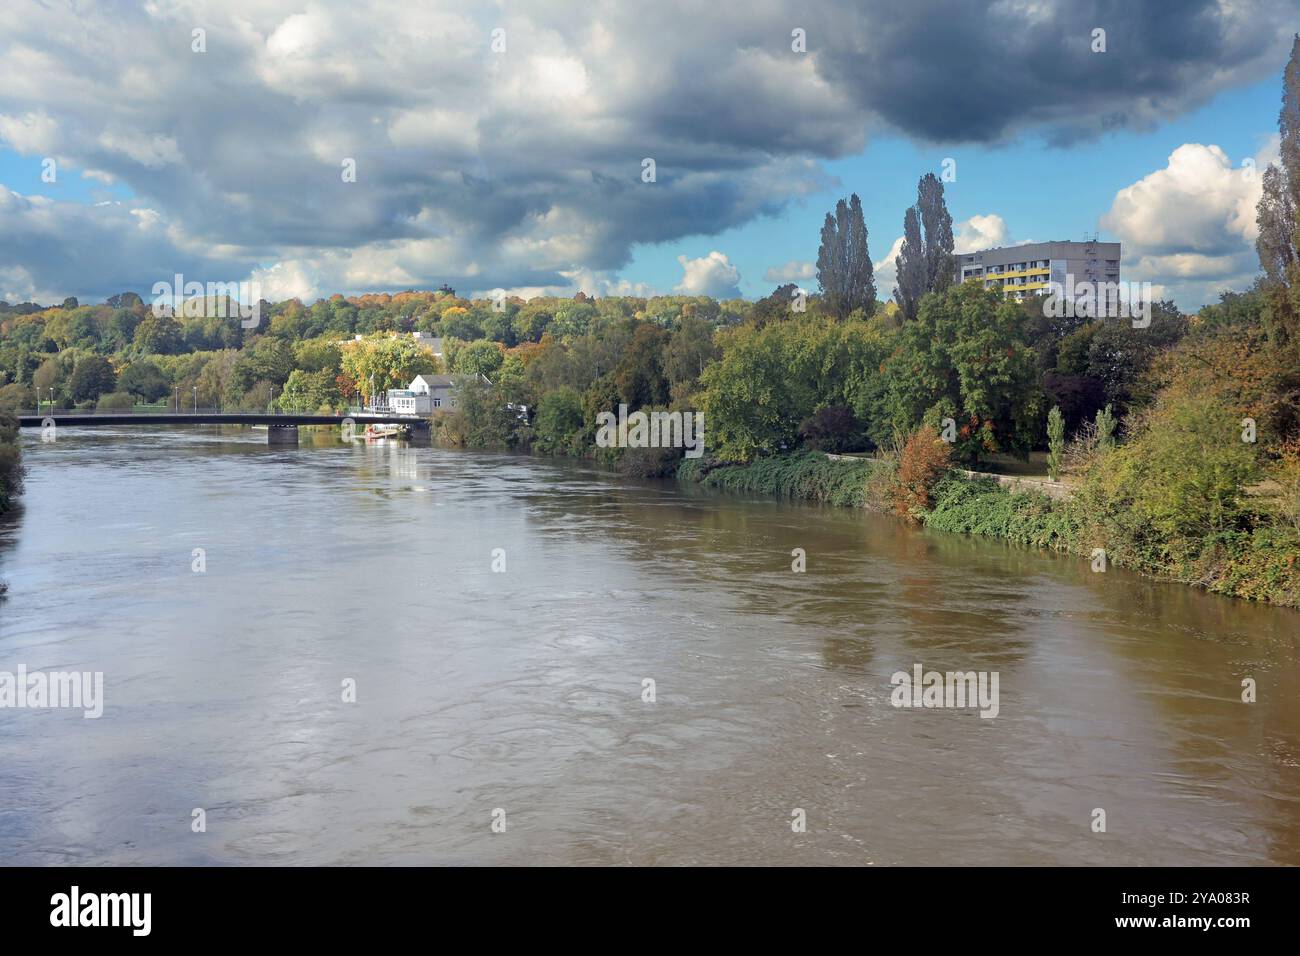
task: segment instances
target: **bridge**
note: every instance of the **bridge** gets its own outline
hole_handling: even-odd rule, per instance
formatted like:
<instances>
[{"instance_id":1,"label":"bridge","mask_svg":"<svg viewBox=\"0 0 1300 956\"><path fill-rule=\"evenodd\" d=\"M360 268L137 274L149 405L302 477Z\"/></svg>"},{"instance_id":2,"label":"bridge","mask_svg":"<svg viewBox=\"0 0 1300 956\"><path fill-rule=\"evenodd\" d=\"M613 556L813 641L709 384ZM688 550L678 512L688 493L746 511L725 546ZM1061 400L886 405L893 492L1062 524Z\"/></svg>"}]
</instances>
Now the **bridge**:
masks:
<instances>
[{"instance_id":1,"label":"bridge","mask_svg":"<svg viewBox=\"0 0 1300 956\"><path fill-rule=\"evenodd\" d=\"M323 414L297 411L259 412L231 411L204 408L191 411L113 411L75 410L20 411L17 415L20 428L41 428L52 422L56 428L149 425L230 425L265 426L268 430L268 444L297 444L297 427L311 425L344 426L351 424L362 428L372 424L394 424L406 426L413 442L428 442L431 433L429 420L420 416L372 410L358 410L343 414Z\"/></svg>"}]
</instances>

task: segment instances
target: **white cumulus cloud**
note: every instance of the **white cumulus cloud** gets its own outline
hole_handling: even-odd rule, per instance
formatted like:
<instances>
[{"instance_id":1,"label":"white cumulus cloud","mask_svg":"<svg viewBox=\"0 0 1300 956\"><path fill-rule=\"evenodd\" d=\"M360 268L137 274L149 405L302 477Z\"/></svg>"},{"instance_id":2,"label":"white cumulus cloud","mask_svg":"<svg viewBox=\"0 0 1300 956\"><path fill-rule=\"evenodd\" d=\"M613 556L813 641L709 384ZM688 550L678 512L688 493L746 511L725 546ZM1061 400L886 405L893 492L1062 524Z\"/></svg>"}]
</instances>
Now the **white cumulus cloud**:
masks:
<instances>
[{"instance_id":1,"label":"white cumulus cloud","mask_svg":"<svg viewBox=\"0 0 1300 956\"><path fill-rule=\"evenodd\" d=\"M814 279L816 275L816 268L814 263L807 261L791 260L782 265L769 267L764 274L764 281L779 283L802 282Z\"/></svg>"},{"instance_id":2,"label":"white cumulus cloud","mask_svg":"<svg viewBox=\"0 0 1300 956\"><path fill-rule=\"evenodd\" d=\"M1185 301L1188 307L1212 299L1219 290L1245 288L1259 269L1254 244L1256 237L1255 208L1262 191L1262 171L1278 149L1275 141L1244 163L1234 161L1219 146L1191 143L1180 145L1168 158L1166 166L1119 190L1099 224L1123 243L1122 271L1126 279L1160 283L1176 301Z\"/></svg>"},{"instance_id":3,"label":"white cumulus cloud","mask_svg":"<svg viewBox=\"0 0 1300 956\"><path fill-rule=\"evenodd\" d=\"M700 258L690 259L683 255L676 257L683 269L683 280L675 287L675 291L689 295L705 295L720 299L739 297L740 272L729 262L727 255L715 250Z\"/></svg>"}]
</instances>

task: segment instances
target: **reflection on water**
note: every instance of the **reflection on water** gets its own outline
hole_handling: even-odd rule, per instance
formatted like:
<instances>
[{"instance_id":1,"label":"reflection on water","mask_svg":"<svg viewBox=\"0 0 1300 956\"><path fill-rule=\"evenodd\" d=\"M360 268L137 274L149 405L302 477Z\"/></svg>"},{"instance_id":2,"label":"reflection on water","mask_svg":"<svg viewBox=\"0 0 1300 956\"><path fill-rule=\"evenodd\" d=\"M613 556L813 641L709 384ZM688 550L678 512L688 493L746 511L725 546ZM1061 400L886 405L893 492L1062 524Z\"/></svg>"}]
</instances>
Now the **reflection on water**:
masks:
<instances>
[{"instance_id":1,"label":"reflection on water","mask_svg":"<svg viewBox=\"0 0 1300 956\"><path fill-rule=\"evenodd\" d=\"M26 444L30 476L22 510L0 529L0 573L12 586L0 613L0 668L103 670L108 703L100 721L69 711L0 710L0 861L7 863L386 863L1171 864L1300 863L1300 672L1295 651L1300 614L1224 599L1114 571L1093 575L1087 561L908 528L887 517L614 479L586 464L385 445L342 445L330 434L294 449L268 449L257 431L102 429ZM932 669L998 671L1001 715L984 721L973 711L892 709L889 676L916 663ZM1258 681L1258 703L1240 702L1242 678ZM794 547L807 550L807 574L789 570ZM193 808L207 810L207 833L189 831ZM1090 832L1095 807L1107 810L1107 833ZM807 833L791 832L793 808L807 811ZM206 574L191 573L192 549L206 551ZM506 833L490 831L494 808L506 811ZM506 573L492 573L494 548L505 549ZM357 703L340 699L346 678L356 680ZM655 680L656 702L642 702L642 679Z\"/></svg>"}]
</instances>

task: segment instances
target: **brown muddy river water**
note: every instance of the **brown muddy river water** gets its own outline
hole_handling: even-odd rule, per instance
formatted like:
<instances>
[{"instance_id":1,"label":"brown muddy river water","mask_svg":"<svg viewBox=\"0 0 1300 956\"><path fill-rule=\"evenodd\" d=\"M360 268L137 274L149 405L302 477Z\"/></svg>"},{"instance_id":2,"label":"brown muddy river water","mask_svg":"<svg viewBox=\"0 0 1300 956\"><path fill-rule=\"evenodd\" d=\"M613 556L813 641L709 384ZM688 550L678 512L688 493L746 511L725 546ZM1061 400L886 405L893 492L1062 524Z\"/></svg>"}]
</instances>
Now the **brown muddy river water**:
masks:
<instances>
[{"instance_id":1,"label":"brown muddy river water","mask_svg":"<svg viewBox=\"0 0 1300 956\"><path fill-rule=\"evenodd\" d=\"M79 709L0 708L0 862L158 864L1300 864L1300 614L1208 595L1115 570L1094 574L1085 560L921 530L853 511L619 480L587 464L391 445L342 445L334 434L294 449L267 449L262 432L139 429L63 430L53 445L25 435L29 479L21 511L0 524L0 574L12 587L0 610L0 670L103 672L103 716L86 720ZM998 675L997 717L970 708L893 707L891 676L914 668ZM791 572L794 548L806 551L807 572ZM1241 701L1245 678L1256 682L1256 703ZM206 832L194 832L195 808L205 811Z\"/></svg>"}]
</instances>

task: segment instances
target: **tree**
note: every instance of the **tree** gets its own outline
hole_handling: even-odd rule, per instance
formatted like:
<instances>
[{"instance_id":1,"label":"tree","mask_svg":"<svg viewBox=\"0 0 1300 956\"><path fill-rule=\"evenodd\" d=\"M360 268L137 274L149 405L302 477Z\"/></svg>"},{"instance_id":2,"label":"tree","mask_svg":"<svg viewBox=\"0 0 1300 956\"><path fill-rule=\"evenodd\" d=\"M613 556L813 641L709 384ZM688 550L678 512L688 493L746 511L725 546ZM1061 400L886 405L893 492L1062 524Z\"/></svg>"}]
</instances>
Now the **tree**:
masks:
<instances>
[{"instance_id":1,"label":"tree","mask_svg":"<svg viewBox=\"0 0 1300 956\"><path fill-rule=\"evenodd\" d=\"M138 397L144 402L149 403L155 402L172 392L172 387L168 378L154 362L143 358L133 363L122 372L118 382L119 390Z\"/></svg>"},{"instance_id":2,"label":"tree","mask_svg":"<svg viewBox=\"0 0 1300 956\"><path fill-rule=\"evenodd\" d=\"M1090 513L1115 526L1114 540L1133 550L1142 562L1164 562L1177 548L1199 548L1206 536L1241 528L1250 519L1245 488L1259 477L1255 447L1238 439L1240 414L1214 400L1195 395L1169 394L1147 412L1128 420L1132 427L1131 440L1100 459L1088 478L1082 500Z\"/></svg>"},{"instance_id":3,"label":"tree","mask_svg":"<svg viewBox=\"0 0 1300 956\"><path fill-rule=\"evenodd\" d=\"M484 332L467 309L458 306L454 306L444 311L441 327L441 334L446 337L460 339L466 341L473 341L484 337Z\"/></svg>"},{"instance_id":4,"label":"tree","mask_svg":"<svg viewBox=\"0 0 1300 956\"><path fill-rule=\"evenodd\" d=\"M344 403L335 383L335 374L330 370L306 371L296 368L289 376L284 385L281 395L275 401L281 410L314 412L324 409L333 409Z\"/></svg>"},{"instance_id":5,"label":"tree","mask_svg":"<svg viewBox=\"0 0 1300 956\"><path fill-rule=\"evenodd\" d=\"M1300 207L1300 35L1296 35L1283 76L1282 107L1279 116L1280 148L1280 165L1270 164L1263 177L1263 192L1257 208L1257 250L1264 275L1262 285L1265 301L1264 318L1269 332L1275 343L1300 357L1300 223L1296 220Z\"/></svg>"},{"instance_id":6,"label":"tree","mask_svg":"<svg viewBox=\"0 0 1300 956\"><path fill-rule=\"evenodd\" d=\"M1048 442L1048 451L1047 464L1049 476L1052 481L1058 481L1064 453L1065 442L1064 438L1065 430L1064 418L1059 407L1053 406L1049 413L1047 422Z\"/></svg>"},{"instance_id":7,"label":"tree","mask_svg":"<svg viewBox=\"0 0 1300 956\"><path fill-rule=\"evenodd\" d=\"M62 387L64 376L64 370L59 358L52 356L41 363L41 364L32 376L32 384L41 398L48 399L52 390Z\"/></svg>"},{"instance_id":8,"label":"tree","mask_svg":"<svg viewBox=\"0 0 1300 956\"><path fill-rule=\"evenodd\" d=\"M905 211L904 226L904 242L895 260L897 283L894 292L894 297L905 319L909 321L915 319L921 298L925 292L927 265L918 212L915 207L910 207Z\"/></svg>"},{"instance_id":9,"label":"tree","mask_svg":"<svg viewBox=\"0 0 1300 956\"><path fill-rule=\"evenodd\" d=\"M955 268L952 218L946 206L943 183L932 173L927 173L920 181L918 188L918 206L922 228L924 232L927 269L926 291L942 292L952 283Z\"/></svg>"},{"instance_id":10,"label":"tree","mask_svg":"<svg viewBox=\"0 0 1300 956\"><path fill-rule=\"evenodd\" d=\"M479 378L471 376L455 376L458 411L463 417L466 444L470 447L481 448L511 447L519 443L521 436L521 425L516 412L508 408L495 388Z\"/></svg>"},{"instance_id":11,"label":"tree","mask_svg":"<svg viewBox=\"0 0 1300 956\"><path fill-rule=\"evenodd\" d=\"M906 321L915 320L921 299L927 292L944 292L952 282L955 269L952 219L945 202L943 183L932 173L927 173L918 181L918 203L905 212L904 227L904 244L895 262L899 284L894 293Z\"/></svg>"},{"instance_id":12,"label":"tree","mask_svg":"<svg viewBox=\"0 0 1300 956\"><path fill-rule=\"evenodd\" d=\"M416 375L437 372L436 360L432 352L417 345L411 340L382 335L378 337L347 343L342 347L341 358L342 391L346 394L358 393L366 397L376 393L383 394L389 389L406 388Z\"/></svg>"},{"instance_id":13,"label":"tree","mask_svg":"<svg viewBox=\"0 0 1300 956\"><path fill-rule=\"evenodd\" d=\"M100 397L96 404L96 409L102 411L130 412L134 405L134 396L127 392L119 391L106 394Z\"/></svg>"},{"instance_id":14,"label":"tree","mask_svg":"<svg viewBox=\"0 0 1300 956\"><path fill-rule=\"evenodd\" d=\"M70 381L71 396L75 401L80 402L98 399L101 395L113 391L116 383L116 376L109 362L104 357L91 355L81 359L76 366Z\"/></svg>"},{"instance_id":15,"label":"tree","mask_svg":"<svg viewBox=\"0 0 1300 956\"><path fill-rule=\"evenodd\" d=\"M821 408L800 423L799 435L807 449L836 453L860 449L863 442L863 426L848 405L828 405Z\"/></svg>"},{"instance_id":16,"label":"tree","mask_svg":"<svg viewBox=\"0 0 1300 956\"><path fill-rule=\"evenodd\" d=\"M494 342L482 339L470 343L456 352L452 368L452 372L469 375L480 375L491 378L503 363L503 354L499 346Z\"/></svg>"},{"instance_id":17,"label":"tree","mask_svg":"<svg viewBox=\"0 0 1300 956\"><path fill-rule=\"evenodd\" d=\"M177 354L183 350L182 328L175 318L168 314L156 315L150 310L134 330L134 344L140 352L148 354Z\"/></svg>"},{"instance_id":18,"label":"tree","mask_svg":"<svg viewBox=\"0 0 1300 956\"><path fill-rule=\"evenodd\" d=\"M233 372L232 389L241 394L258 382L265 381L275 386L281 386L287 379L294 367L294 355L292 347L282 339L270 336L260 336L240 350Z\"/></svg>"},{"instance_id":19,"label":"tree","mask_svg":"<svg viewBox=\"0 0 1300 956\"><path fill-rule=\"evenodd\" d=\"M1024 456L1039 439L1040 393L1035 387L1034 353L1025 340L1020 310L996 292L965 283L924 298L917 319L901 326L894 352L885 363L884 407L894 430L907 435L922 423L938 427L947 416L958 425L954 451L959 458L974 462L989 454L1004 452Z\"/></svg>"},{"instance_id":20,"label":"tree","mask_svg":"<svg viewBox=\"0 0 1300 956\"><path fill-rule=\"evenodd\" d=\"M614 371L614 377L622 400L633 410L646 406L666 404L669 396L669 387L660 361L669 338L668 333L652 324L642 323L637 328L630 343Z\"/></svg>"},{"instance_id":21,"label":"tree","mask_svg":"<svg viewBox=\"0 0 1300 956\"><path fill-rule=\"evenodd\" d=\"M875 310L876 292L868 243L868 237L859 197L853 193L847 203L842 199L837 202L834 215L828 213L823 226L817 262L818 282L832 313L841 320L859 308L869 315Z\"/></svg>"},{"instance_id":22,"label":"tree","mask_svg":"<svg viewBox=\"0 0 1300 956\"><path fill-rule=\"evenodd\" d=\"M584 416L582 396L577 390L567 386L562 387L545 395L539 404L534 422L536 447L547 454L569 454L578 450L584 431Z\"/></svg>"},{"instance_id":23,"label":"tree","mask_svg":"<svg viewBox=\"0 0 1300 956\"><path fill-rule=\"evenodd\" d=\"M673 333L663 357L663 367L668 380L673 401L685 401L697 387L699 378L708 364L717 358L719 351L714 343L714 327L708 322L693 315L683 318L677 330Z\"/></svg>"},{"instance_id":24,"label":"tree","mask_svg":"<svg viewBox=\"0 0 1300 956\"><path fill-rule=\"evenodd\" d=\"M1112 406L1108 403L1104 408L1097 411L1095 419L1095 430L1098 449L1104 452L1109 451L1115 447L1115 437L1116 422L1112 412Z\"/></svg>"}]
</instances>

